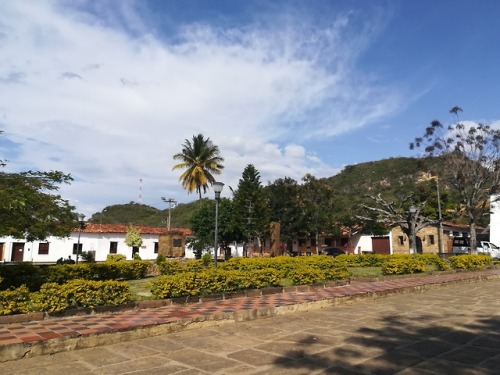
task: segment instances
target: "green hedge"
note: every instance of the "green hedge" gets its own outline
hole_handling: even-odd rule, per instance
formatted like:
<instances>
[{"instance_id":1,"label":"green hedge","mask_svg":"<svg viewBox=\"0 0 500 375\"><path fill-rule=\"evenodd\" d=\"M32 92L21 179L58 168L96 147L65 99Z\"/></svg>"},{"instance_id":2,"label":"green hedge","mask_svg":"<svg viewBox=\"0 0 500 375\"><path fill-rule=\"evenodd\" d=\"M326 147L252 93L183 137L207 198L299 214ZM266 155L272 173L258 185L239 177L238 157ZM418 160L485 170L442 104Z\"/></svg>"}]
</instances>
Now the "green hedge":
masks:
<instances>
[{"instance_id":1,"label":"green hedge","mask_svg":"<svg viewBox=\"0 0 500 375\"><path fill-rule=\"evenodd\" d=\"M37 311L56 312L78 307L93 308L100 305L120 305L130 302L132 298L127 282L107 281L73 280L62 285L55 283L49 283L43 284L38 292L31 293L25 285L18 288L0 291L0 315L6 315L32 312Z\"/></svg>"},{"instance_id":2,"label":"green hedge","mask_svg":"<svg viewBox=\"0 0 500 375\"><path fill-rule=\"evenodd\" d=\"M457 269L470 269L481 268L492 265L493 263L491 256L487 255L458 255L456 256L451 256L448 260L452 268Z\"/></svg>"},{"instance_id":3,"label":"green hedge","mask_svg":"<svg viewBox=\"0 0 500 375\"><path fill-rule=\"evenodd\" d=\"M426 268L426 263L424 259L419 258L415 258L411 255L395 255L388 258L382 267L382 273L385 275L396 275L407 274L420 273L425 272Z\"/></svg>"},{"instance_id":4,"label":"green hedge","mask_svg":"<svg viewBox=\"0 0 500 375\"><path fill-rule=\"evenodd\" d=\"M151 282L151 292L154 298L162 299L167 298L215 294L226 292L250 289L258 289L266 287L283 286L290 282L295 285L311 284L348 278L349 274L346 267L318 267L315 263L322 264L331 262L330 258L321 260L317 259L312 261L300 260L293 258L285 258L281 260L272 260L266 263L256 259L241 260L230 262L218 268L209 268L196 272L178 272L168 275L161 276Z\"/></svg>"},{"instance_id":5,"label":"green hedge","mask_svg":"<svg viewBox=\"0 0 500 375\"><path fill-rule=\"evenodd\" d=\"M0 290L12 288L17 288L24 285L32 292L39 290L44 283L51 282L62 284L76 279L93 280L131 280L142 279L147 275L148 269L152 266L152 262L148 261L121 261L117 262L93 263L68 264L64 264L48 266L38 266L31 263L23 263L4 265L0 266Z\"/></svg>"}]
</instances>

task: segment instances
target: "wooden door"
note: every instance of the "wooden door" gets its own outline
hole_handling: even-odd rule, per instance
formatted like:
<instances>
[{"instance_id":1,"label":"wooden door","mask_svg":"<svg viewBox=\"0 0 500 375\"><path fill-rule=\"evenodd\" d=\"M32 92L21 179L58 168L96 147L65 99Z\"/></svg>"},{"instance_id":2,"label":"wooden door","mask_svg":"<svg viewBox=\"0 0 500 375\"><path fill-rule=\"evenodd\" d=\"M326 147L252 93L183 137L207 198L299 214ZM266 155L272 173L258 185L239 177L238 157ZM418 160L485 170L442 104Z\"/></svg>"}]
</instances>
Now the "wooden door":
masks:
<instances>
[{"instance_id":1,"label":"wooden door","mask_svg":"<svg viewBox=\"0 0 500 375\"><path fill-rule=\"evenodd\" d=\"M13 243L12 252L11 261L16 262L22 262L24 258L24 249L25 243Z\"/></svg>"},{"instance_id":2,"label":"wooden door","mask_svg":"<svg viewBox=\"0 0 500 375\"><path fill-rule=\"evenodd\" d=\"M382 254L386 255L390 254L390 244L389 237L372 237L372 247L373 253L378 254Z\"/></svg>"}]
</instances>

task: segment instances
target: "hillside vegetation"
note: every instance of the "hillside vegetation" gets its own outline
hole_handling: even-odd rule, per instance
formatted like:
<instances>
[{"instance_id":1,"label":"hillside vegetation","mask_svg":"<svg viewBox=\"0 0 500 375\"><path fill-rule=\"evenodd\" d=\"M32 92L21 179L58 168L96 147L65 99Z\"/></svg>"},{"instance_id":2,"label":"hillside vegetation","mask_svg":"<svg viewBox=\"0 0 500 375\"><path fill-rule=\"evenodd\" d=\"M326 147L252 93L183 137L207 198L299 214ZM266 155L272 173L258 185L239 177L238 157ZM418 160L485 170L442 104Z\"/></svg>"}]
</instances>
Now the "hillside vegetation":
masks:
<instances>
[{"instance_id":1,"label":"hillside vegetation","mask_svg":"<svg viewBox=\"0 0 500 375\"><path fill-rule=\"evenodd\" d=\"M355 212L358 205L362 202L367 202L366 194L375 195L380 194L388 199L397 199L400 195L415 191L416 185L428 182L428 189L435 189L431 183L432 176L438 176L443 177L440 158L401 158L393 158L347 166L337 175L324 179L329 184L333 187L335 194L343 198L347 205L343 208L349 212ZM114 223L166 227L167 225L168 209L162 210L132 202L128 204L114 205L104 208L102 212L93 214L89 221L96 223ZM178 205L171 210L171 227L191 227L190 220L192 213L198 208L199 200L188 203ZM441 201L445 214L448 206L449 215L451 218L452 207L456 206L457 198L452 196L442 183L440 187L441 195ZM433 206L437 206L436 202L429 202Z\"/></svg>"}]
</instances>

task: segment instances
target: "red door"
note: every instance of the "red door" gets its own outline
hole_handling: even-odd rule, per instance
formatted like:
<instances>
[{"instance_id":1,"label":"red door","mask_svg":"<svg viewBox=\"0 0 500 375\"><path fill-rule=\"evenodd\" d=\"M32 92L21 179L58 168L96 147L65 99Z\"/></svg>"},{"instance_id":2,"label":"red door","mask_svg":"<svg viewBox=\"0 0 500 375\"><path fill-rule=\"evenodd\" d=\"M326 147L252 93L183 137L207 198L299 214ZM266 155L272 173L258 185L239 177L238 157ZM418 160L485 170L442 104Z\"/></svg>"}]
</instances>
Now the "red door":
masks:
<instances>
[{"instance_id":1,"label":"red door","mask_svg":"<svg viewBox=\"0 0 500 375\"><path fill-rule=\"evenodd\" d=\"M389 237L372 237L372 245L373 253L378 254L382 254L386 255L390 254L390 244Z\"/></svg>"},{"instance_id":2,"label":"red door","mask_svg":"<svg viewBox=\"0 0 500 375\"><path fill-rule=\"evenodd\" d=\"M24 257L24 249L25 243L13 243L12 252L11 261L16 262L22 262Z\"/></svg>"}]
</instances>

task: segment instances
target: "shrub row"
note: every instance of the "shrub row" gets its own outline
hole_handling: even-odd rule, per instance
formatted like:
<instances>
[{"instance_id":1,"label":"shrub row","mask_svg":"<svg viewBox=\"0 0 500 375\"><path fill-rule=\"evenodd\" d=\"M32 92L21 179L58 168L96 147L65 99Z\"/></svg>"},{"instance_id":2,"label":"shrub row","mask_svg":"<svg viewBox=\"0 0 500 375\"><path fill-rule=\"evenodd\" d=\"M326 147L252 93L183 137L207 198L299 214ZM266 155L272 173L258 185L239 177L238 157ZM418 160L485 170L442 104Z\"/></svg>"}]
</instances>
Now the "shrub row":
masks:
<instances>
[{"instance_id":1,"label":"shrub row","mask_svg":"<svg viewBox=\"0 0 500 375\"><path fill-rule=\"evenodd\" d=\"M482 267L492 264L492 260L487 256L465 255L450 257L448 261L435 254L417 254L416 258L411 254L387 255L367 254L365 255L342 255L334 258L323 256L299 257L250 258L233 258L226 262L220 264L219 268L226 270L253 271L268 269L273 269L288 272L297 268L309 266L323 270L340 267L382 267L382 272L387 275L421 273L425 272L429 264L441 272L450 268L458 269ZM168 261L158 264L161 275L173 275L188 272L199 272L207 268L201 260L191 260L184 263L177 261Z\"/></svg>"},{"instance_id":2,"label":"shrub row","mask_svg":"<svg viewBox=\"0 0 500 375\"><path fill-rule=\"evenodd\" d=\"M457 256L451 256L448 260L452 268L457 269L469 269L482 268L493 264L492 258L488 255L461 255Z\"/></svg>"},{"instance_id":3,"label":"shrub row","mask_svg":"<svg viewBox=\"0 0 500 375\"><path fill-rule=\"evenodd\" d=\"M28 288L24 285L14 289L0 291L0 315L5 315L34 312L38 311L51 312L59 312L67 309L83 307L86 308L93 308L100 305L120 305L130 302L132 298L127 282L108 281L73 280L65 284L49 283L43 284L38 292L30 292Z\"/></svg>"},{"instance_id":4,"label":"shrub row","mask_svg":"<svg viewBox=\"0 0 500 375\"><path fill-rule=\"evenodd\" d=\"M31 291L39 291L42 285L48 282L53 282L59 284L63 284L71 280L79 279L103 281L106 280L131 280L144 278L152 264L150 261L121 261L119 262L91 263L69 264L62 264L50 266L38 266L31 263L24 263L4 265L0 266L0 290L11 288L16 288L24 285Z\"/></svg>"},{"instance_id":5,"label":"shrub row","mask_svg":"<svg viewBox=\"0 0 500 375\"><path fill-rule=\"evenodd\" d=\"M303 265L299 267L295 267L278 269L269 267L255 270L226 269L222 267L216 269L212 268L196 272L175 273L170 275L163 275L152 281L151 294L156 298L161 299L178 297L215 294L219 293L276 286L283 286L288 283L295 285L301 285L343 279L349 276L348 270L344 267L331 267L327 269Z\"/></svg>"}]
</instances>

